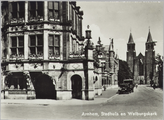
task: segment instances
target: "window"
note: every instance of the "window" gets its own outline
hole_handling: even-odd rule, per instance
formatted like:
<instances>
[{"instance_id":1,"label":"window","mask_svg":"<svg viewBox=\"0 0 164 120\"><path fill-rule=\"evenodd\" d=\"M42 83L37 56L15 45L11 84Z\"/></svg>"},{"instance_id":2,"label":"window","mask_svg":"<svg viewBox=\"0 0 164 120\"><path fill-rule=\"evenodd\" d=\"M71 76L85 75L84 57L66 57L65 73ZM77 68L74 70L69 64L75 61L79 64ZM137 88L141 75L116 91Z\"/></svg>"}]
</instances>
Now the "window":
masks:
<instances>
[{"instance_id":1,"label":"window","mask_svg":"<svg viewBox=\"0 0 164 120\"><path fill-rule=\"evenodd\" d=\"M25 2L21 1L22 2L13 2L12 1L10 10L11 12L11 18L17 18L15 19L20 18L24 18L25 14Z\"/></svg>"},{"instance_id":2,"label":"window","mask_svg":"<svg viewBox=\"0 0 164 120\"><path fill-rule=\"evenodd\" d=\"M43 8L43 2L39 1L41 2L37 1L39 2L33 2L35 1L31 2L33 1L29 2L29 9L30 19L39 18L37 19L42 18L43 18L43 10L44 6Z\"/></svg>"},{"instance_id":3,"label":"window","mask_svg":"<svg viewBox=\"0 0 164 120\"><path fill-rule=\"evenodd\" d=\"M49 15L49 19L54 18L55 19L59 19L59 2L55 2L49 1L48 4Z\"/></svg>"},{"instance_id":4,"label":"window","mask_svg":"<svg viewBox=\"0 0 164 120\"><path fill-rule=\"evenodd\" d=\"M30 54L33 55L37 55L38 57L42 57L43 55L43 35L30 35L29 38L29 42Z\"/></svg>"},{"instance_id":5,"label":"window","mask_svg":"<svg viewBox=\"0 0 164 120\"><path fill-rule=\"evenodd\" d=\"M76 47L77 43L76 45L76 40L72 39L72 52L75 53L76 53L76 49L78 49Z\"/></svg>"},{"instance_id":6,"label":"window","mask_svg":"<svg viewBox=\"0 0 164 120\"><path fill-rule=\"evenodd\" d=\"M58 35L49 35L49 56L59 56L60 54L60 36Z\"/></svg>"},{"instance_id":7,"label":"window","mask_svg":"<svg viewBox=\"0 0 164 120\"><path fill-rule=\"evenodd\" d=\"M15 37L11 37L11 55L17 57L15 56L23 57L24 53L24 36L19 36Z\"/></svg>"},{"instance_id":8,"label":"window","mask_svg":"<svg viewBox=\"0 0 164 120\"><path fill-rule=\"evenodd\" d=\"M9 75L7 80L6 83L7 81L6 86L8 86L9 89L18 89L16 90L21 89L27 89L27 80L25 79L24 78L22 74L18 72L19 73L13 73L13 75Z\"/></svg>"}]
</instances>

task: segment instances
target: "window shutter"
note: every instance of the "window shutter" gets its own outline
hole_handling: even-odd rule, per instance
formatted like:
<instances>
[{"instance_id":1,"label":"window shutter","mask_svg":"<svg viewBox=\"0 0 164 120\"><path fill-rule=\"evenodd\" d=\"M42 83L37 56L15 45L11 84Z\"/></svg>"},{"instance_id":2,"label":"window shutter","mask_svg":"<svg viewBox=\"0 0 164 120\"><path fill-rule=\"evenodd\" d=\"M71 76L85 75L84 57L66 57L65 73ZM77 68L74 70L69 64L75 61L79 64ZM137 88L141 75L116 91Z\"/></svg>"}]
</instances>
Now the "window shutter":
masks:
<instances>
[{"instance_id":1,"label":"window shutter","mask_svg":"<svg viewBox=\"0 0 164 120\"><path fill-rule=\"evenodd\" d=\"M48 7L49 9L53 9L53 2L51 1L48 2Z\"/></svg>"}]
</instances>

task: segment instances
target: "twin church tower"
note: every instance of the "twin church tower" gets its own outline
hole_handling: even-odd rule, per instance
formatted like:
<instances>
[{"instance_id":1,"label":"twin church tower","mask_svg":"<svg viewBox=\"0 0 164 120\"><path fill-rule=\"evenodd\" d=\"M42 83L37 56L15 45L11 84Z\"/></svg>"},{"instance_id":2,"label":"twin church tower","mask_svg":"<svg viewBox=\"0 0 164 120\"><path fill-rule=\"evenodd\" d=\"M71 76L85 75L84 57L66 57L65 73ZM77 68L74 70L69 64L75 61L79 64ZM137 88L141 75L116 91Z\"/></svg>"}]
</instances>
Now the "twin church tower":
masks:
<instances>
[{"instance_id":1,"label":"twin church tower","mask_svg":"<svg viewBox=\"0 0 164 120\"><path fill-rule=\"evenodd\" d=\"M146 43L145 44L146 48L145 52L145 56L144 57L142 53L139 53L138 57L137 55L136 57L135 44L135 43L132 36L132 33L130 33L129 40L127 44L127 62L130 69L133 74L133 78L135 83L142 84L149 84L151 80L154 75L155 71L155 53L154 49L155 43L152 38L151 33L149 28L149 31Z\"/></svg>"}]
</instances>

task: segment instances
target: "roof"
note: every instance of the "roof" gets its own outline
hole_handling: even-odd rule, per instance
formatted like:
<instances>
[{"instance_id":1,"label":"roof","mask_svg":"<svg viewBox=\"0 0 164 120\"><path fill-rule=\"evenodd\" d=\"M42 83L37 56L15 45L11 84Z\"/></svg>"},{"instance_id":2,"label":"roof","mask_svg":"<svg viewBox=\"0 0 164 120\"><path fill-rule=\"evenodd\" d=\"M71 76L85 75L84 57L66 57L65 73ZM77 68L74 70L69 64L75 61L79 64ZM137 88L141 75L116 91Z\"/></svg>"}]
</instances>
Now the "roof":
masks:
<instances>
[{"instance_id":1,"label":"roof","mask_svg":"<svg viewBox=\"0 0 164 120\"><path fill-rule=\"evenodd\" d=\"M150 28L149 30L148 37L147 38L147 42L153 42L152 37L150 32Z\"/></svg>"},{"instance_id":2,"label":"roof","mask_svg":"<svg viewBox=\"0 0 164 120\"><path fill-rule=\"evenodd\" d=\"M130 33L128 44L135 44L133 38L132 34Z\"/></svg>"}]
</instances>

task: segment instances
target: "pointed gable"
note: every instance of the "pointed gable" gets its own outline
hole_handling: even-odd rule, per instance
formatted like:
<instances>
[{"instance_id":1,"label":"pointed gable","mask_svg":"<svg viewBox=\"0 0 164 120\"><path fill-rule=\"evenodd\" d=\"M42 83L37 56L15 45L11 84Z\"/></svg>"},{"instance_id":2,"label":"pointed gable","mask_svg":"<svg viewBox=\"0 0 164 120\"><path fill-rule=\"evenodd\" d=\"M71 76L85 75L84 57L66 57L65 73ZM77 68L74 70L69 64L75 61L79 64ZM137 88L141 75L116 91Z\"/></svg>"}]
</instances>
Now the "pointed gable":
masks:
<instances>
[{"instance_id":1,"label":"pointed gable","mask_svg":"<svg viewBox=\"0 0 164 120\"><path fill-rule=\"evenodd\" d=\"M128 44L135 44L133 40L133 37L131 33L130 34Z\"/></svg>"},{"instance_id":2,"label":"pointed gable","mask_svg":"<svg viewBox=\"0 0 164 120\"><path fill-rule=\"evenodd\" d=\"M147 38L147 42L153 42L152 37L149 29L148 37Z\"/></svg>"}]
</instances>

